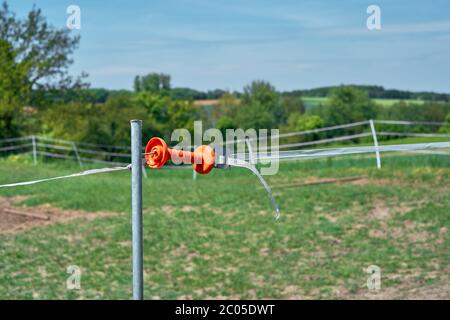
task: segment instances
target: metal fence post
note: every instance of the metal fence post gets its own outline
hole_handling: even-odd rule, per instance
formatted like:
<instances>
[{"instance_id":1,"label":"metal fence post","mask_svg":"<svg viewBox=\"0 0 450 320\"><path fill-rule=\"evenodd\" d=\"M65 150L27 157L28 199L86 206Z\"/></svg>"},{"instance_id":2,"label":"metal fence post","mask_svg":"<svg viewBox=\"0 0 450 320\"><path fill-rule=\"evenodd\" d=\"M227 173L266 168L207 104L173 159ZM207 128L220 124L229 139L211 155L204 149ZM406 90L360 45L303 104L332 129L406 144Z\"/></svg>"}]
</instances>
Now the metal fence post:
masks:
<instances>
[{"instance_id":1,"label":"metal fence post","mask_svg":"<svg viewBox=\"0 0 450 320\"><path fill-rule=\"evenodd\" d=\"M131 166L132 174L132 240L133 262L133 300L143 300L143 248L142 225L142 129L142 120L131 120L131 148L132 162Z\"/></svg>"},{"instance_id":2,"label":"metal fence post","mask_svg":"<svg viewBox=\"0 0 450 320\"><path fill-rule=\"evenodd\" d=\"M377 165L377 168L380 169L381 167L381 160L380 155L378 142L376 133L374 123L372 119L370 119L369 122L373 138L374 145L375 149Z\"/></svg>"},{"instance_id":3,"label":"metal fence post","mask_svg":"<svg viewBox=\"0 0 450 320\"><path fill-rule=\"evenodd\" d=\"M30 138L32 139L32 144L33 152L32 150L33 158L33 164L36 165L37 163L37 153L36 142L36 138L34 135Z\"/></svg>"}]
</instances>

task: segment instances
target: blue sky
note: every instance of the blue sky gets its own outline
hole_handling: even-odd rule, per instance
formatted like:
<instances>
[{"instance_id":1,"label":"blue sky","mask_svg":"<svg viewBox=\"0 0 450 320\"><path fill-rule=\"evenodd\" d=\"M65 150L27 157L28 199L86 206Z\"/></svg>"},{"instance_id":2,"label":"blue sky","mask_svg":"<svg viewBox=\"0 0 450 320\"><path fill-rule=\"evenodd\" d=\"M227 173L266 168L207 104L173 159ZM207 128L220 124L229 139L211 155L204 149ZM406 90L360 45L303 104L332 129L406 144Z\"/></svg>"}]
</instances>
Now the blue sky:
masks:
<instances>
[{"instance_id":1,"label":"blue sky","mask_svg":"<svg viewBox=\"0 0 450 320\"><path fill-rule=\"evenodd\" d=\"M8 3L21 17L35 4L41 8L51 24L57 27L66 27L66 7L72 4L80 5L82 30L73 32L82 36L71 71L75 74L86 71L92 86L114 89L131 89L134 76L155 71L172 75L172 85L204 90L218 88L240 91L244 85L255 79L268 80L280 90L300 89L347 83L383 85L388 88L450 92L450 0L421 1L413 0L358 1L280 0L146 0L109 1L87 0L35 0L15 0ZM380 5L382 30L370 31L366 28L367 8L371 4Z\"/></svg>"}]
</instances>

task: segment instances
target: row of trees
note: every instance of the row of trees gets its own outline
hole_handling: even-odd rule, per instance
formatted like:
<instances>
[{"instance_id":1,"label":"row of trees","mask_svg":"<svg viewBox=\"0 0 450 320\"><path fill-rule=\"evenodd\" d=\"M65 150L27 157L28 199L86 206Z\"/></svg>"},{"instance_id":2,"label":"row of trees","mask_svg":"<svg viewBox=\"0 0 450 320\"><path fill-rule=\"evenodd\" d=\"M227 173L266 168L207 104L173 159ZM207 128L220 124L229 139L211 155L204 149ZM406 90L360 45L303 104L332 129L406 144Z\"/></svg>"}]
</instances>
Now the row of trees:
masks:
<instances>
[{"instance_id":1,"label":"row of trees","mask_svg":"<svg viewBox=\"0 0 450 320\"><path fill-rule=\"evenodd\" d=\"M353 85L351 86L363 91L367 93L370 98L389 99L412 100L442 101L450 101L450 95L446 93L439 93L427 91L415 92L404 90L390 89L386 89L382 86L368 85ZM330 86L328 87L323 87L311 89L303 90L296 90L287 92L283 92L283 96L297 96L320 97L325 97L329 96L336 86Z\"/></svg>"}]
</instances>

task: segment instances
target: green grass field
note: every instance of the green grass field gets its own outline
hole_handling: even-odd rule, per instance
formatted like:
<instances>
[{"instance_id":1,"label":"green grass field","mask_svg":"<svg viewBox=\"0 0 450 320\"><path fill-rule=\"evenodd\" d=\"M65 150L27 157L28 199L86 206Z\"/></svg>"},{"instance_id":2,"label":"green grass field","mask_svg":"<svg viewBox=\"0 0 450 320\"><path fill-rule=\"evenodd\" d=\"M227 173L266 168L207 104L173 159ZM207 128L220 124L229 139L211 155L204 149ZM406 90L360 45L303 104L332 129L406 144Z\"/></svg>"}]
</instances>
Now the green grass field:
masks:
<instances>
[{"instance_id":1,"label":"green grass field","mask_svg":"<svg viewBox=\"0 0 450 320\"><path fill-rule=\"evenodd\" d=\"M270 202L255 176L242 169L216 170L193 181L191 170L165 170L149 171L144 183L144 258L146 299L221 298L289 298L300 299L325 298L338 299L369 298L450 298L449 232L450 224L450 157L422 155L391 156L383 158L383 170L376 170L374 157L360 157L281 163L279 174L267 178L281 207L281 219L275 222ZM23 206L42 208L56 207L66 210L84 210L86 218L78 212L77 219L0 234L0 299L129 299L131 295L131 238L130 173L124 171L58 181L18 188L0 189L0 197L20 200L15 204L21 211ZM62 163L32 165L20 161L0 160L0 184L75 172L79 170L74 164ZM366 286L368 275L365 271L370 264L380 266L382 274L381 291L369 291ZM76 265L82 269L81 290L66 290L66 267ZM355 177L365 177L354 182L298 185L324 178ZM87 214L98 210L103 214Z\"/></svg>"},{"instance_id":2,"label":"green grass field","mask_svg":"<svg viewBox=\"0 0 450 320\"><path fill-rule=\"evenodd\" d=\"M392 106L392 105L401 101L406 101L404 102L412 103L423 104L425 100L413 99L406 100L396 99L371 99L375 102L383 106L387 107ZM302 99L305 105L306 109L309 109L321 104L325 103L328 99L327 97L302 97Z\"/></svg>"}]
</instances>

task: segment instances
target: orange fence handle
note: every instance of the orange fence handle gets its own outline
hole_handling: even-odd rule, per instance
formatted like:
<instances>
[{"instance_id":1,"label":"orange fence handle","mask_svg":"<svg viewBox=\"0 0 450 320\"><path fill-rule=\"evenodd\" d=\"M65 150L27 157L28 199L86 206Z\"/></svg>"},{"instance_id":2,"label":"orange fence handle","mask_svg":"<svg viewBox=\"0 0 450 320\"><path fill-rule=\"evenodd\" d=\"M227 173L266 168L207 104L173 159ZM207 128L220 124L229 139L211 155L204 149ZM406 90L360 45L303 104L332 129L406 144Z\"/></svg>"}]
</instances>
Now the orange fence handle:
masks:
<instances>
[{"instance_id":1,"label":"orange fence handle","mask_svg":"<svg viewBox=\"0 0 450 320\"><path fill-rule=\"evenodd\" d=\"M195 171L201 174L207 174L213 169L215 162L215 155L214 151L211 147L204 145L200 146L193 152L168 148L168 147L164 140L160 138L154 137L148 141L145 151L145 157L147 165L151 168L161 168L168 160L172 159L172 160L176 159L180 162L187 163L191 163Z\"/></svg>"}]
</instances>

